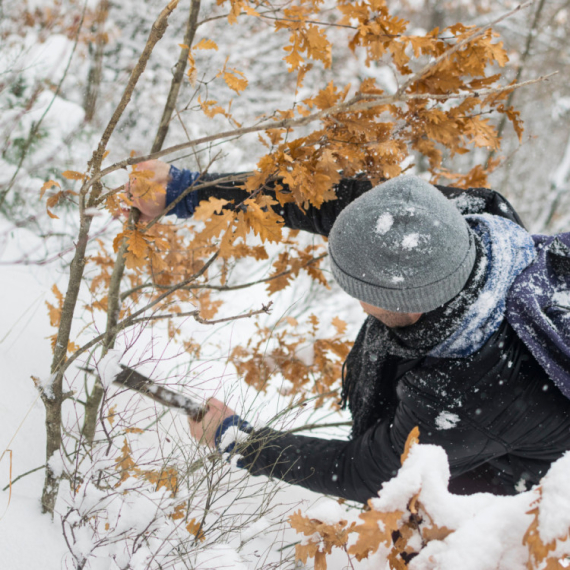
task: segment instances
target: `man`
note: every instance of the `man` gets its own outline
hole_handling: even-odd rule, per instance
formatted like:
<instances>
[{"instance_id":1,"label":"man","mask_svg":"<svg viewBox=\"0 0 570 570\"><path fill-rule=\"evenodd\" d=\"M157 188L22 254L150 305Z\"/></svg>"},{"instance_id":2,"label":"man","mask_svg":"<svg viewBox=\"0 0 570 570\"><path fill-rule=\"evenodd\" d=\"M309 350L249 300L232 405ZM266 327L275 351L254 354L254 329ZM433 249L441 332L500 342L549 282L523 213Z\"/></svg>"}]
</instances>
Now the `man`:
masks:
<instances>
[{"instance_id":1,"label":"man","mask_svg":"<svg viewBox=\"0 0 570 570\"><path fill-rule=\"evenodd\" d=\"M291 203L278 210L289 227L328 236L332 272L340 287L360 301L367 318L345 363L342 399L353 415L353 429L350 441L320 439L267 429L256 430L215 399L202 423L189 422L194 437L226 451L237 445L242 465L253 474L273 476L318 492L363 502L376 495L382 484L396 474L406 438L413 428L419 425L421 442L440 445L446 450L451 467L450 491L467 494L482 491L511 495L536 485L552 463L570 448L570 402L545 371L551 366L543 353L529 350L536 338L528 340L519 322L524 309L511 309L514 283L537 258L537 248L510 204L496 192L484 189L437 188L417 177L403 176L372 188L366 180L342 180L337 189L337 199L304 212ZM140 200L136 203L148 219L158 214L195 180L197 175L154 161L146 166L156 171L155 179L168 185L164 203L152 205ZM214 195L239 203L248 195L236 187L216 186L193 192L173 210L180 217L189 217L200 201ZM560 363L551 363L567 374L570 369L565 352Z\"/></svg>"}]
</instances>

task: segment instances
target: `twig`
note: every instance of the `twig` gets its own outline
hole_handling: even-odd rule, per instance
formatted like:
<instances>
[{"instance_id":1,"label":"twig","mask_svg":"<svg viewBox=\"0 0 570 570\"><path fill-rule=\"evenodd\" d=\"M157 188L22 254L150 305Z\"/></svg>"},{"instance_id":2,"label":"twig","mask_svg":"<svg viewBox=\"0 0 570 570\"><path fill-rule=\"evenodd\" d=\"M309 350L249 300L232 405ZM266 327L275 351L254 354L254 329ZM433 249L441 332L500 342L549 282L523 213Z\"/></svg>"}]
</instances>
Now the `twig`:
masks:
<instances>
[{"instance_id":1,"label":"twig","mask_svg":"<svg viewBox=\"0 0 570 570\"><path fill-rule=\"evenodd\" d=\"M294 433L302 431L309 431L315 429L338 427L352 426L352 421L344 421L342 422L337 422L324 424L318 423L309 424L288 430L286 430L286 433Z\"/></svg>"},{"instance_id":2,"label":"twig","mask_svg":"<svg viewBox=\"0 0 570 570\"><path fill-rule=\"evenodd\" d=\"M229 291L243 289L259 284L266 283L290 274L295 270L291 269L269 277L255 281L239 285L231 286L226 285L222 286L201 284L202 285L191 285L183 288L187 290L206 289L220 291ZM159 288L168 288L168 286L164 286L151 283L140 285L126 291L122 295L122 300L134 293L145 288L152 287ZM300 267L300 269L304 269L310 265L323 259L329 255L325 253L312 259Z\"/></svg>"},{"instance_id":3,"label":"twig","mask_svg":"<svg viewBox=\"0 0 570 570\"><path fill-rule=\"evenodd\" d=\"M218 185L218 184L230 182L238 182L245 181L251 174L251 172L243 172L245 173L233 174L212 181L196 184L196 183L184 191L184 196L179 197L182 199L191 191L202 189ZM110 196L125 190L125 185L121 185L100 196L96 202L95 206L99 205L103 202ZM171 208L166 208L161 215L164 216ZM170 204L174 206L179 202L178 198Z\"/></svg>"},{"instance_id":4,"label":"twig","mask_svg":"<svg viewBox=\"0 0 570 570\"><path fill-rule=\"evenodd\" d=\"M11 483L12 486L19 480L37 471L46 467L45 465L40 465L42 466L37 467L22 474L15 478ZM10 483L2 489L2 491L6 491L10 487Z\"/></svg>"},{"instance_id":5,"label":"twig","mask_svg":"<svg viewBox=\"0 0 570 570\"><path fill-rule=\"evenodd\" d=\"M249 311L249 312L245 314L213 320L207 320L202 318L198 315L195 315L194 317L196 321L202 324L217 324L234 320L245 318L249 318L258 314L265 313L269 313L272 302L267 305L262 305L262 309Z\"/></svg>"},{"instance_id":6,"label":"twig","mask_svg":"<svg viewBox=\"0 0 570 570\"><path fill-rule=\"evenodd\" d=\"M54 261L75 250L76 245L74 244L52 256L42 260L31 260L27 259L29 253L23 255L22 259L9 261L0 261L0 265L36 265L41 266L46 265ZM102 229L88 238L88 242L95 240L107 230L109 224L107 224Z\"/></svg>"},{"instance_id":7,"label":"twig","mask_svg":"<svg viewBox=\"0 0 570 570\"><path fill-rule=\"evenodd\" d=\"M169 129L169 126L179 93L187 63L190 48L192 45L197 27L197 20L200 8L200 0L191 0L188 20L183 43L186 47L181 48L179 58L175 66L170 89L156 136L150 152L155 152L161 149Z\"/></svg>"},{"instance_id":8,"label":"twig","mask_svg":"<svg viewBox=\"0 0 570 570\"><path fill-rule=\"evenodd\" d=\"M102 77L102 63L106 42L106 36L104 32L105 23L108 16L109 6L109 0L100 0L97 10L97 14L94 22L97 26L97 31L95 39L96 46L92 64L88 76L87 87L84 98L85 122L88 123L92 121L94 115Z\"/></svg>"},{"instance_id":9,"label":"twig","mask_svg":"<svg viewBox=\"0 0 570 570\"><path fill-rule=\"evenodd\" d=\"M155 46L162 37L167 27L169 17L178 4L180 0L171 0L168 4L162 11L153 25L145 46L137 63L132 72L122 97L111 118L103 134L100 142L91 159L88 164L88 169L95 172L102 161L109 140L116 127L118 122L131 99L132 95L140 77L144 71L151 54ZM98 196L92 196L92 200ZM86 183L91 187L93 184Z\"/></svg>"},{"instance_id":10,"label":"twig","mask_svg":"<svg viewBox=\"0 0 570 570\"><path fill-rule=\"evenodd\" d=\"M405 100L427 99L434 100L465 99L471 97L484 97L490 95L507 91L513 91L519 88L545 81L558 74L560 72L556 71L546 75L519 83L514 83L509 85L492 88L479 89L472 92L468 92L455 94L410 94Z\"/></svg>"},{"instance_id":11,"label":"twig","mask_svg":"<svg viewBox=\"0 0 570 570\"><path fill-rule=\"evenodd\" d=\"M267 306L263 304L261 309L249 311L248 313L233 316L215 320L208 320L200 317L200 311L198 310L180 313L172 313L156 315L135 319L128 324L128 327L142 322L146 322L152 320L167 319L183 317L192 317L201 324L211 325L251 317L263 313L269 314L272 303L271 301Z\"/></svg>"},{"instance_id":12,"label":"twig","mask_svg":"<svg viewBox=\"0 0 570 570\"><path fill-rule=\"evenodd\" d=\"M527 59L530 54L533 43L536 36L536 31L540 18L541 13L545 3L545 0L540 0L532 22L527 35L525 49L521 57L514 80L515 84L519 81L521 76ZM506 124L507 116L503 113L497 129L497 135L500 140ZM486 169L496 153L496 149L491 149L486 161ZM509 94L505 106L508 109L512 104L515 92L514 91Z\"/></svg>"}]
</instances>

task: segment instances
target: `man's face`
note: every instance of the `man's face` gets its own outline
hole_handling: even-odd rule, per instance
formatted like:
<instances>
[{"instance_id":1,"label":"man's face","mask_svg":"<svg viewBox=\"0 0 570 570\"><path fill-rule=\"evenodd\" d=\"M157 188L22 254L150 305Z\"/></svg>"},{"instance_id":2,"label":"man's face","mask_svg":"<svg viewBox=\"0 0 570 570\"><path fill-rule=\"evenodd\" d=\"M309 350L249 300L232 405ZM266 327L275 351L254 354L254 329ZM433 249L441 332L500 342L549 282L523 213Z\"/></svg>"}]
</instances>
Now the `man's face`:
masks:
<instances>
[{"instance_id":1,"label":"man's face","mask_svg":"<svg viewBox=\"0 0 570 570\"><path fill-rule=\"evenodd\" d=\"M359 302L366 313L374 317L387 326L393 328L409 326L417 322L422 315L422 313L407 313L390 311L368 304L362 301Z\"/></svg>"}]
</instances>

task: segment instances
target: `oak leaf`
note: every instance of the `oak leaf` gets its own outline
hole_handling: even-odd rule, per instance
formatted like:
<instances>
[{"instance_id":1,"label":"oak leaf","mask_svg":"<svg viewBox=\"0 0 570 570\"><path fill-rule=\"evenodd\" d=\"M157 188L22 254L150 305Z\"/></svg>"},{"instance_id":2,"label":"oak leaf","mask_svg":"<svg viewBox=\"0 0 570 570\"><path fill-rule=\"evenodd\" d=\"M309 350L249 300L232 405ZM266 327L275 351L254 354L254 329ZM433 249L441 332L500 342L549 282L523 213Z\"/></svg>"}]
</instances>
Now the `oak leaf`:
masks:
<instances>
[{"instance_id":1,"label":"oak leaf","mask_svg":"<svg viewBox=\"0 0 570 570\"><path fill-rule=\"evenodd\" d=\"M197 522L195 518L192 518L185 527L188 532L193 535L202 542L205 541L205 535L202 529L202 525Z\"/></svg>"},{"instance_id":2,"label":"oak leaf","mask_svg":"<svg viewBox=\"0 0 570 570\"><path fill-rule=\"evenodd\" d=\"M441 541L454 532L454 531L450 529L445 526L440 527L434 524L432 526L427 528L422 526L421 532L423 539L426 543L435 540Z\"/></svg>"},{"instance_id":3,"label":"oak leaf","mask_svg":"<svg viewBox=\"0 0 570 570\"><path fill-rule=\"evenodd\" d=\"M42 199L45 192L49 189L55 186L56 187L61 188L60 184L56 181L52 180L47 180L42 186L40 190L40 199Z\"/></svg>"},{"instance_id":4,"label":"oak leaf","mask_svg":"<svg viewBox=\"0 0 570 570\"><path fill-rule=\"evenodd\" d=\"M348 549L349 554L354 554L359 561L367 557L371 554L377 551L381 543L388 545L392 543L392 533L398 529L400 521L404 513L400 511L385 513L372 510L359 514L359 516L364 522L353 529L358 533L358 541Z\"/></svg>"},{"instance_id":5,"label":"oak leaf","mask_svg":"<svg viewBox=\"0 0 570 570\"><path fill-rule=\"evenodd\" d=\"M63 172L62 171L62 176L67 179L74 180L82 180L84 179L86 175L82 173L74 171L67 170Z\"/></svg>"},{"instance_id":6,"label":"oak leaf","mask_svg":"<svg viewBox=\"0 0 570 570\"><path fill-rule=\"evenodd\" d=\"M198 97L198 102L201 108L204 113L208 118L212 118L219 114L225 114L224 110L221 106L217 104L217 101L213 100L209 100L203 101L199 95Z\"/></svg>"},{"instance_id":7,"label":"oak leaf","mask_svg":"<svg viewBox=\"0 0 570 570\"><path fill-rule=\"evenodd\" d=\"M218 50L218 46L213 40L202 38L195 47L194 49L211 50Z\"/></svg>"},{"instance_id":8,"label":"oak leaf","mask_svg":"<svg viewBox=\"0 0 570 570\"><path fill-rule=\"evenodd\" d=\"M205 200L201 201L194 213L193 218L199 220L205 221L211 218L216 214L220 214L224 206L229 203L227 200L210 197L207 201Z\"/></svg>"},{"instance_id":9,"label":"oak leaf","mask_svg":"<svg viewBox=\"0 0 570 570\"><path fill-rule=\"evenodd\" d=\"M415 445L419 443L419 438L420 434L419 427L415 426L409 434L405 443L404 450L401 456L401 464L403 465L409 455L411 448Z\"/></svg>"},{"instance_id":10,"label":"oak leaf","mask_svg":"<svg viewBox=\"0 0 570 570\"><path fill-rule=\"evenodd\" d=\"M127 249L136 257L141 259L145 257L148 249L148 244L144 237L142 233L136 230L126 230L125 234L128 244Z\"/></svg>"}]
</instances>

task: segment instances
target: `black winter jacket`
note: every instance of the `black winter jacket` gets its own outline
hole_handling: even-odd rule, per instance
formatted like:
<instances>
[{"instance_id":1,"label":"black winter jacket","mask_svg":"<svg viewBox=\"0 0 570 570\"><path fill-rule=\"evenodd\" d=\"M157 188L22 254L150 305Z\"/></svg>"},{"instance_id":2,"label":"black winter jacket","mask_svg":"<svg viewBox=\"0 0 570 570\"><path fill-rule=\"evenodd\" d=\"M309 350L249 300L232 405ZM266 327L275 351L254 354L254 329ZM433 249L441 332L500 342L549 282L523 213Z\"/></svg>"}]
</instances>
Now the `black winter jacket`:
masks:
<instances>
[{"instance_id":1,"label":"black winter jacket","mask_svg":"<svg viewBox=\"0 0 570 570\"><path fill-rule=\"evenodd\" d=\"M452 478L450 489L461 494L484 490L509 495L538 483L551 464L570 448L570 401L561 394L505 320L497 331L479 351L467 358L455 359L421 358L410 361L393 357L387 380L391 382L396 395L396 410L359 437L350 441L321 439L275 431L267 428L255 432L248 445L241 449L246 467L252 474L272 476L323 493L363 502L376 495L382 484L397 474L406 437L415 426L419 426L421 443L441 445L448 454ZM290 227L327 236L339 212L349 203L370 188L368 181L342 180L337 191L338 199L324 204L321 209L309 208L305 213L292 204L276 208ZM505 217L523 225L511 205L498 193L485 189L458 190L453 188L438 187L449 198L454 200L462 213L488 213ZM221 186L201 191L200 200L213 195L238 202L247 197L241 190Z\"/></svg>"}]
</instances>

